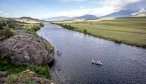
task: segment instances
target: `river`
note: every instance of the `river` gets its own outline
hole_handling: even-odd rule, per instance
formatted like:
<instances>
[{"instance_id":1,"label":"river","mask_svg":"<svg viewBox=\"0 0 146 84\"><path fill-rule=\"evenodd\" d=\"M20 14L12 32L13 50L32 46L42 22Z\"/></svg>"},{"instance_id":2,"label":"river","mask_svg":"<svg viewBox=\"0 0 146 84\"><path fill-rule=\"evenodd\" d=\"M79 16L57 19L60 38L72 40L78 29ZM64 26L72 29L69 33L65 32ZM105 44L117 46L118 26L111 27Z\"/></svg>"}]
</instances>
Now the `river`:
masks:
<instances>
[{"instance_id":1,"label":"river","mask_svg":"<svg viewBox=\"0 0 146 84\"><path fill-rule=\"evenodd\" d=\"M45 22L45 26L40 29L37 33L40 36L47 40L54 46L56 51L58 51L62 53L62 55L58 56L55 53L55 60L53 66L50 67L50 71L53 79L56 83L57 84L146 84L146 49L141 48L128 45L124 44L118 44L113 42L87 35L77 32L65 29L57 25L46 23ZM103 63L103 66L95 65L91 63L91 58L99 60Z\"/></svg>"}]
</instances>

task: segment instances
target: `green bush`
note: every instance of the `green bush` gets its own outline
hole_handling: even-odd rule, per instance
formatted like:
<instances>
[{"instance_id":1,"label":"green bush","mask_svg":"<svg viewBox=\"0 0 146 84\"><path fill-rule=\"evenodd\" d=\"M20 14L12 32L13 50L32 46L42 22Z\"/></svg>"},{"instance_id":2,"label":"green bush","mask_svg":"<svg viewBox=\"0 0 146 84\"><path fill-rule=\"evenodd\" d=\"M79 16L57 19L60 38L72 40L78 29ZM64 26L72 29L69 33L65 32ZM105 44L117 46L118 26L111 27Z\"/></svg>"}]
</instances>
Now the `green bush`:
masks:
<instances>
[{"instance_id":1,"label":"green bush","mask_svg":"<svg viewBox=\"0 0 146 84\"><path fill-rule=\"evenodd\" d=\"M31 26L33 27L28 27L27 30L31 32L34 32L39 30L40 28L40 26L36 25Z\"/></svg>"},{"instance_id":2,"label":"green bush","mask_svg":"<svg viewBox=\"0 0 146 84\"><path fill-rule=\"evenodd\" d=\"M40 27L43 27L45 25L42 23L40 23Z\"/></svg>"},{"instance_id":3,"label":"green bush","mask_svg":"<svg viewBox=\"0 0 146 84\"><path fill-rule=\"evenodd\" d=\"M76 28L71 26L72 25L62 24L56 24L59 25L65 28L70 30L74 30Z\"/></svg>"},{"instance_id":4,"label":"green bush","mask_svg":"<svg viewBox=\"0 0 146 84\"><path fill-rule=\"evenodd\" d=\"M7 23L5 22L0 22L0 30L2 30L4 26L7 26Z\"/></svg>"},{"instance_id":5,"label":"green bush","mask_svg":"<svg viewBox=\"0 0 146 84\"><path fill-rule=\"evenodd\" d=\"M5 35L5 39L6 39L14 35L14 31L12 29L8 28L4 28L2 34L4 37Z\"/></svg>"},{"instance_id":6,"label":"green bush","mask_svg":"<svg viewBox=\"0 0 146 84\"><path fill-rule=\"evenodd\" d=\"M87 35L87 30L86 29L83 31L85 35L86 33Z\"/></svg>"},{"instance_id":7,"label":"green bush","mask_svg":"<svg viewBox=\"0 0 146 84\"><path fill-rule=\"evenodd\" d=\"M34 26L31 28L35 31L39 30L41 28L38 26Z\"/></svg>"},{"instance_id":8,"label":"green bush","mask_svg":"<svg viewBox=\"0 0 146 84\"><path fill-rule=\"evenodd\" d=\"M1 26L7 26L7 23L5 22L0 23L3 25Z\"/></svg>"}]
</instances>

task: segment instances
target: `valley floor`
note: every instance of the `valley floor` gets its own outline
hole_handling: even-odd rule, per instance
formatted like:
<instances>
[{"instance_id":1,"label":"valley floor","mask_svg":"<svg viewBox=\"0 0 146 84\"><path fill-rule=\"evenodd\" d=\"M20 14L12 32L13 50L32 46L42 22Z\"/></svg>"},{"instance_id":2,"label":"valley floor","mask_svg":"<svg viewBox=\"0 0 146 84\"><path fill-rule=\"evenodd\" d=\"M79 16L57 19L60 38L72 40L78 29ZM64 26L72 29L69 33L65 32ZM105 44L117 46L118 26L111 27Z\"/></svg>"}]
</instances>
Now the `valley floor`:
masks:
<instances>
[{"instance_id":1,"label":"valley floor","mask_svg":"<svg viewBox=\"0 0 146 84\"><path fill-rule=\"evenodd\" d=\"M68 21L52 22L58 24L68 29L76 31L81 32L98 37L103 38L109 40L111 40L118 43L125 43L127 44L145 48L146 46L146 17L127 17L123 18L104 18L93 20L82 20Z\"/></svg>"}]
</instances>

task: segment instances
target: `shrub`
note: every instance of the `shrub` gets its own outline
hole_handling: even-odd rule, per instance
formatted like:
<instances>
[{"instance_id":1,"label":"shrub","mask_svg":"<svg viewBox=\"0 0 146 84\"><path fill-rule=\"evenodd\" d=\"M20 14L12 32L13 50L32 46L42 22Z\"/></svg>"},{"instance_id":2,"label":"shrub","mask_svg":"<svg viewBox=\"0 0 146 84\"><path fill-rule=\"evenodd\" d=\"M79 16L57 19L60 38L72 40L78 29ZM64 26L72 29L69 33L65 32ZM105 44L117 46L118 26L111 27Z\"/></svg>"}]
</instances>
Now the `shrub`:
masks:
<instances>
[{"instance_id":1,"label":"shrub","mask_svg":"<svg viewBox=\"0 0 146 84\"><path fill-rule=\"evenodd\" d=\"M0 22L0 30L4 29L3 28L3 26L7 26L6 22Z\"/></svg>"},{"instance_id":2,"label":"shrub","mask_svg":"<svg viewBox=\"0 0 146 84\"><path fill-rule=\"evenodd\" d=\"M56 24L59 25L65 28L70 30L74 30L76 28L71 26L72 25L62 24Z\"/></svg>"},{"instance_id":3,"label":"shrub","mask_svg":"<svg viewBox=\"0 0 146 84\"><path fill-rule=\"evenodd\" d=\"M5 37L5 39L6 39L14 35L14 31L12 29L8 28L4 28L2 33Z\"/></svg>"},{"instance_id":4,"label":"shrub","mask_svg":"<svg viewBox=\"0 0 146 84\"><path fill-rule=\"evenodd\" d=\"M7 26L7 23L5 22L0 23L3 25L1 26Z\"/></svg>"},{"instance_id":5,"label":"shrub","mask_svg":"<svg viewBox=\"0 0 146 84\"><path fill-rule=\"evenodd\" d=\"M29 27L26 29L30 32L34 32L40 29L40 27L35 25L31 27Z\"/></svg>"},{"instance_id":6,"label":"shrub","mask_svg":"<svg viewBox=\"0 0 146 84\"><path fill-rule=\"evenodd\" d=\"M42 23L40 23L40 27L43 27L45 25Z\"/></svg>"}]
</instances>

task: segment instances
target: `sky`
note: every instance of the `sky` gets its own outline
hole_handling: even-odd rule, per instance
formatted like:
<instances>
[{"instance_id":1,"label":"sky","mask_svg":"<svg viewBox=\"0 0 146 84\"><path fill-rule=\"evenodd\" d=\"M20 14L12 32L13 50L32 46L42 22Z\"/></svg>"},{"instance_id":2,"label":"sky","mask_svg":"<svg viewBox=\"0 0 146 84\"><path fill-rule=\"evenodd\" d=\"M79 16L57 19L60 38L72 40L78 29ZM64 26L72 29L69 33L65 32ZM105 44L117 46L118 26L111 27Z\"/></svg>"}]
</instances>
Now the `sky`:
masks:
<instances>
[{"instance_id":1,"label":"sky","mask_svg":"<svg viewBox=\"0 0 146 84\"><path fill-rule=\"evenodd\" d=\"M98 16L98 17L110 14L111 13L116 12L122 10L134 10L144 8L146 8L146 0L0 0L0 16L3 17L20 17L25 16L42 19L45 18L61 16L66 16L70 17L79 16L87 14L90 14Z\"/></svg>"}]
</instances>

